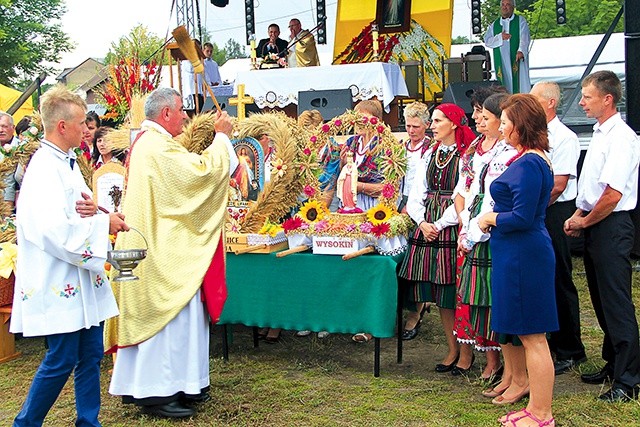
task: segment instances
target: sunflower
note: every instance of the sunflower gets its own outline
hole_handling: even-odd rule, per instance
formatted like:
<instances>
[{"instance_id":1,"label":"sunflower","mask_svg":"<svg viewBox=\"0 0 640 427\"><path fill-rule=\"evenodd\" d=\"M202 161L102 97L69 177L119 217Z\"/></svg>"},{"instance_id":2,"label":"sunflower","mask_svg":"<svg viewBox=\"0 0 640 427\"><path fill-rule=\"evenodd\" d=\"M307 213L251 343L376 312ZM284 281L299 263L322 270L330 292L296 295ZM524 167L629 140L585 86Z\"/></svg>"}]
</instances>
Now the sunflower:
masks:
<instances>
[{"instance_id":1,"label":"sunflower","mask_svg":"<svg viewBox=\"0 0 640 427\"><path fill-rule=\"evenodd\" d=\"M377 225L382 223L388 221L391 216L393 212L389 207L384 204L379 204L366 211L368 221L372 223L373 225Z\"/></svg>"},{"instance_id":2,"label":"sunflower","mask_svg":"<svg viewBox=\"0 0 640 427\"><path fill-rule=\"evenodd\" d=\"M298 214L303 220L309 223L314 223L318 221L322 220L325 214L323 205L315 199L311 199L305 203L301 208Z\"/></svg>"}]
</instances>

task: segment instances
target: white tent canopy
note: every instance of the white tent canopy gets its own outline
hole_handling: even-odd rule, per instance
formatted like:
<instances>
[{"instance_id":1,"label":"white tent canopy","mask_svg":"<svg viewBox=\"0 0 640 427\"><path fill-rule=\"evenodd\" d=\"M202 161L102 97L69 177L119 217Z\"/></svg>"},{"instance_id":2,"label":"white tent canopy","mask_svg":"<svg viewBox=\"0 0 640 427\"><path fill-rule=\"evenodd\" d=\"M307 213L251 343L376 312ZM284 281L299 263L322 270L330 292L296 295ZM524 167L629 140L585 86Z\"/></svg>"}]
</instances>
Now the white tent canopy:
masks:
<instances>
[{"instance_id":1,"label":"white tent canopy","mask_svg":"<svg viewBox=\"0 0 640 427\"><path fill-rule=\"evenodd\" d=\"M563 101L560 108L560 114L568 108L564 121L568 124L594 123L586 119L582 110L578 105L579 96L570 107L565 104L574 89L579 85L579 81L602 39L604 34L571 37L553 38L532 40L529 55L530 75L532 84L544 80L556 81L561 87L563 92ZM613 33L592 71L605 70L614 71L622 80L624 89L625 58L623 33ZM458 57L470 51L471 47L480 43L473 44L451 45L451 57ZM624 99L619 106L624 110ZM494 52L490 50L492 57Z\"/></svg>"}]
</instances>

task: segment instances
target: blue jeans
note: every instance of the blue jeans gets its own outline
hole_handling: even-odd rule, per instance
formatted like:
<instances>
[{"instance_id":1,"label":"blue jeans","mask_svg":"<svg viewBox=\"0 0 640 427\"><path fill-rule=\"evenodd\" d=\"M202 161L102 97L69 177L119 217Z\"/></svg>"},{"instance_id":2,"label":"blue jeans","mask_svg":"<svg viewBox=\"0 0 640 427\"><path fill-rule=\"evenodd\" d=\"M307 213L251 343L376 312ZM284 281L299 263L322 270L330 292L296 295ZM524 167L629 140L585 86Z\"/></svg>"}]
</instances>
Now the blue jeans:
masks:
<instances>
[{"instance_id":1,"label":"blue jeans","mask_svg":"<svg viewBox=\"0 0 640 427\"><path fill-rule=\"evenodd\" d=\"M37 371L22 409L14 421L13 427L23 427L42 426L45 417L57 398L72 372L74 376L77 418L75 425L79 427L99 427L98 416L100 405L100 363L103 356L103 323L98 326L69 333L51 335L46 337L48 349L42 362Z\"/></svg>"}]
</instances>

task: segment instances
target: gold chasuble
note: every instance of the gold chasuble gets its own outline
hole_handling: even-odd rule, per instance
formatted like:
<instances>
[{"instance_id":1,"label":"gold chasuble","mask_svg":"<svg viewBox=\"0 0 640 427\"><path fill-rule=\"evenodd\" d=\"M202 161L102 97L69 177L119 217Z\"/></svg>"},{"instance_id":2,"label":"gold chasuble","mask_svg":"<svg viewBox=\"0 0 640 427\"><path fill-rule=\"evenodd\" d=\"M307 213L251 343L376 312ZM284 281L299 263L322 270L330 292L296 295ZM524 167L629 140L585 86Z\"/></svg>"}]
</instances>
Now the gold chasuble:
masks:
<instances>
[{"instance_id":1,"label":"gold chasuble","mask_svg":"<svg viewBox=\"0 0 640 427\"><path fill-rule=\"evenodd\" d=\"M302 30L298 35L296 39L300 40L294 47L295 49L296 63L296 67L319 66L320 63L314 36L307 30Z\"/></svg>"},{"instance_id":2,"label":"gold chasuble","mask_svg":"<svg viewBox=\"0 0 640 427\"><path fill-rule=\"evenodd\" d=\"M125 282L112 282L120 311L120 316L109 320L105 330L105 348L112 351L117 347L136 345L156 335L186 306L202 285L205 274L210 266L223 232L228 194L229 168L229 155L225 144L217 138L201 155L190 152L179 143L156 128L156 124L148 121L142 124L144 132L132 146L123 207L126 222L145 236L148 243L148 255L134 271L141 280ZM138 232L118 233L116 249L144 248L145 244Z\"/></svg>"}]
</instances>

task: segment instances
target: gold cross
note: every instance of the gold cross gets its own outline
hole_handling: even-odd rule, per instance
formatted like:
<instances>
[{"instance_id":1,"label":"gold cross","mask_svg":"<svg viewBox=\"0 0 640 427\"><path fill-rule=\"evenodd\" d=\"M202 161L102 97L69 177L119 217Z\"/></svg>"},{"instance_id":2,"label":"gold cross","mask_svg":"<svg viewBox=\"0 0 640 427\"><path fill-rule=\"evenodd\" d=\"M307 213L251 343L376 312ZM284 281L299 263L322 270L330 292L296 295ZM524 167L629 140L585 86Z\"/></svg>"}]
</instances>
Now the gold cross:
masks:
<instances>
[{"instance_id":1,"label":"gold cross","mask_svg":"<svg viewBox=\"0 0 640 427\"><path fill-rule=\"evenodd\" d=\"M254 98L249 96L245 96L245 84L238 84L238 93L236 98L229 98L228 102L231 105L237 105L237 116L238 120L244 119L246 115L245 106L254 102Z\"/></svg>"}]
</instances>

